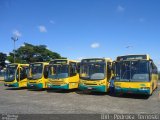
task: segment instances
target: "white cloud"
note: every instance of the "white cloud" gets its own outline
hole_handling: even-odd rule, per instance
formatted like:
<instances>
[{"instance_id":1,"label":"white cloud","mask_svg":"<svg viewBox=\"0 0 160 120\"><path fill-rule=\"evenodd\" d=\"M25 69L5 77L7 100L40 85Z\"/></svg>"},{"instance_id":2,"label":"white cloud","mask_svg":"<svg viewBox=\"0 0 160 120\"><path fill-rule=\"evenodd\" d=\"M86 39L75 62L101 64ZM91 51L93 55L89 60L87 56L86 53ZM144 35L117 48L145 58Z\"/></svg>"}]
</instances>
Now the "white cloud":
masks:
<instances>
[{"instance_id":1,"label":"white cloud","mask_svg":"<svg viewBox=\"0 0 160 120\"><path fill-rule=\"evenodd\" d=\"M55 21L51 20L49 21L51 24L55 24Z\"/></svg>"},{"instance_id":2,"label":"white cloud","mask_svg":"<svg viewBox=\"0 0 160 120\"><path fill-rule=\"evenodd\" d=\"M158 62L156 61L155 63L159 71L160 71L160 62Z\"/></svg>"},{"instance_id":3,"label":"white cloud","mask_svg":"<svg viewBox=\"0 0 160 120\"><path fill-rule=\"evenodd\" d=\"M80 60L84 59L84 57L80 57L76 59L79 61L82 61Z\"/></svg>"},{"instance_id":4,"label":"white cloud","mask_svg":"<svg viewBox=\"0 0 160 120\"><path fill-rule=\"evenodd\" d=\"M160 62L156 62L157 65L160 66Z\"/></svg>"},{"instance_id":5,"label":"white cloud","mask_svg":"<svg viewBox=\"0 0 160 120\"><path fill-rule=\"evenodd\" d=\"M50 48L48 46L46 49L50 50Z\"/></svg>"},{"instance_id":6,"label":"white cloud","mask_svg":"<svg viewBox=\"0 0 160 120\"><path fill-rule=\"evenodd\" d=\"M118 4L117 11L119 12L123 12L125 9L123 6L119 5Z\"/></svg>"},{"instance_id":7,"label":"white cloud","mask_svg":"<svg viewBox=\"0 0 160 120\"><path fill-rule=\"evenodd\" d=\"M91 46L91 48L99 48L100 46L100 44L98 43L92 43Z\"/></svg>"},{"instance_id":8,"label":"white cloud","mask_svg":"<svg viewBox=\"0 0 160 120\"><path fill-rule=\"evenodd\" d=\"M39 26L38 27L39 31L43 33L46 32L47 32L47 30L45 26L41 25Z\"/></svg>"},{"instance_id":9,"label":"white cloud","mask_svg":"<svg viewBox=\"0 0 160 120\"><path fill-rule=\"evenodd\" d=\"M25 47L25 44L23 44L19 47Z\"/></svg>"},{"instance_id":10,"label":"white cloud","mask_svg":"<svg viewBox=\"0 0 160 120\"><path fill-rule=\"evenodd\" d=\"M9 56L9 52L3 52L8 56Z\"/></svg>"},{"instance_id":11,"label":"white cloud","mask_svg":"<svg viewBox=\"0 0 160 120\"><path fill-rule=\"evenodd\" d=\"M22 35L18 30L14 30L12 34L13 34L13 36L17 37L21 37Z\"/></svg>"}]
</instances>

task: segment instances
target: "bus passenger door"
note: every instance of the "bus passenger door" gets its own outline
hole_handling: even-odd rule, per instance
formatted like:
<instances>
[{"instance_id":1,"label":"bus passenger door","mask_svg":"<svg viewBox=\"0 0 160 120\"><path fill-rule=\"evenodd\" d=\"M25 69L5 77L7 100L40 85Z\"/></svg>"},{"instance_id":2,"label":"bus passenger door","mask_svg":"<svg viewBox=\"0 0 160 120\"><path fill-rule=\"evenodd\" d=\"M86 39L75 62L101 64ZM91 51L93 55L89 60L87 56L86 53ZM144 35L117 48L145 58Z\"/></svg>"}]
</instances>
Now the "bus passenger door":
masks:
<instances>
[{"instance_id":1,"label":"bus passenger door","mask_svg":"<svg viewBox=\"0 0 160 120\"><path fill-rule=\"evenodd\" d=\"M20 68L18 66L16 73L16 81L19 82L20 80Z\"/></svg>"},{"instance_id":2,"label":"bus passenger door","mask_svg":"<svg viewBox=\"0 0 160 120\"><path fill-rule=\"evenodd\" d=\"M19 70L20 70L19 79L19 87L26 87L27 85L27 69L24 67L20 67Z\"/></svg>"},{"instance_id":3,"label":"bus passenger door","mask_svg":"<svg viewBox=\"0 0 160 120\"><path fill-rule=\"evenodd\" d=\"M43 71L44 79L44 86L46 89L48 80L48 75L49 65L45 65L44 68L44 73Z\"/></svg>"},{"instance_id":4,"label":"bus passenger door","mask_svg":"<svg viewBox=\"0 0 160 120\"><path fill-rule=\"evenodd\" d=\"M78 88L79 80L79 76L77 72L77 66L75 62L70 62L69 67L69 78L70 76L69 81L69 88L72 88L70 89L74 88Z\"/></svg>"}]
</instances>

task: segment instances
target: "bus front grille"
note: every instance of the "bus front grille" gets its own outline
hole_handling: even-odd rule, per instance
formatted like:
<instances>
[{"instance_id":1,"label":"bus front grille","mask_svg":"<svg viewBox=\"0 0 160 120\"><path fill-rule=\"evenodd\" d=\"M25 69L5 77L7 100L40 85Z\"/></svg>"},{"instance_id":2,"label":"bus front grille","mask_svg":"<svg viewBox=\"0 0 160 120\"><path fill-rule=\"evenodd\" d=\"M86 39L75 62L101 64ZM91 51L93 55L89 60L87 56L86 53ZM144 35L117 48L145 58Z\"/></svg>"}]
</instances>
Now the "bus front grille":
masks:
<instances>
[{"instance_id":1,"label":"bus front grille","mask_svg":"<svg viewBox=\"0 0 160 120\"><path fill-rule=\"evenodd\" d=\"M85 85L93 85L94 86L98 84L94 83L85 83Z\"/></svg>"}]
</instances>

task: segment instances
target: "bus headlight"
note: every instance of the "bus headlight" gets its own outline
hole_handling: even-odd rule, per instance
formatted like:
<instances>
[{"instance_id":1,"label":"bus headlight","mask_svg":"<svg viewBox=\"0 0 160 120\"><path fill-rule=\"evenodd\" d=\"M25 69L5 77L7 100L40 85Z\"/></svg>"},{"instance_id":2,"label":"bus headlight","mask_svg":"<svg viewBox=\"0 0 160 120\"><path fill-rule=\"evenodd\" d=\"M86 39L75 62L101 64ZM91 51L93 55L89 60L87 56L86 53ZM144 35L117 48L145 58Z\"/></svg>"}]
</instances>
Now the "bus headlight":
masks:
<instances>
[{"instance_id":1,"label":"bus headlight","mask_svg":"<svg viewBox=\"0 0 160 120\"><path fill-rule=\"evenodd\" d=\"M104 81L102 81L98 84L101 85L102 85L106 82Z\"/></svg>"},{"instance_id":2,"label":"bus headlight","mask_svg":"<svg viewBox=\"0 0 160 120\"><path fill-rule=\"evenodd\" d=\"M84 82L82 81L80 81L80 84L84 84Z\"/></svg>"},{"instance_id":3,"label":"bus headlight","mask_svg":"<svg viewBox=\"0 0 160 120\"><path fill-rule=\"evenodd\" d=\"M51 84L49 83L47 83L47 86L51 86Z\"/></svg>"},{"instance_id":4,"label":"bus headlight","mask_svg":"<svg viewBox=\"0 0 160 120\"><path fill-rule=\"evenodd\" d=\"M115 86L116 89L120 89L122 87L119 86Z\"/></svg>"}]
</instances>

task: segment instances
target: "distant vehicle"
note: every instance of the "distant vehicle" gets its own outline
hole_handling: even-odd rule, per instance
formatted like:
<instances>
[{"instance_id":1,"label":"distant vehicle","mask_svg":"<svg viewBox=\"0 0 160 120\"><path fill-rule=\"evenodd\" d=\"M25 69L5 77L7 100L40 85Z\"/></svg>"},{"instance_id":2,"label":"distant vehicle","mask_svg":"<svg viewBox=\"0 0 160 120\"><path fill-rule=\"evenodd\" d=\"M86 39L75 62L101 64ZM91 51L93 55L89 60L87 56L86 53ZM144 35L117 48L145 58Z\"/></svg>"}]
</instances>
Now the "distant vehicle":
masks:
<instances>
[{"instance_id":1,"label":"distant vehicle","mask_svg":"<svg viewBox=\"0 0 160 120\"><path fill-rule=\"evenodd\" d=\"M48 75L48 71L49 63L45 62L34 62L36 63L31 63L29 66L29 70L27 78L28 78L28 82L27 87L30 89L42 89L47 87Z\"/></svg>"},{"instance_id":2,"label":"distant vehicle","mask_svg":"<svg viewBox=\"0 0 160 120\"><path fill-rule=\"evenodd\" d=\"M27 87L27 78L28 68L29 64L25 64L13 63L14 64L10 64L6 67L4 81L5 81L4 84L5 86L12 87L16 87L18 88L23 87Z\"/></svg>"},{"instance_id":3,"label":"distant vehicle","mask_svg":"<svg viewBox=\"0 0 160 120\"><path fill-rule=\"evenodd\" d=\"M150 57L149 55L126 55L124 56L118 56L115 62L114 68L115 72L115 92L118 93L133 93L142 94L151 95L153 92L158 86L158 73L157 68L153 61Z\"/></svg>"},{"instance_id":4,"label":"distant vehicle","mask_svg":"<svg viewBox=\"0 0 160 120\"><path fill-rule=\"evenodd\" d=\"M111 78L113 74L112 69L112 60L109 58L90 58L88 59L83 59L81 60L80 69L80 80L79 89L82 90L87 90L99 92L108 92L109 88L109 81Z\"/></svg>"},{"instance_id":5,"label":"distant vehicle","mask_svg":"<svg viewBox=\"0 0 160 120\"><path fill-rule=\"evenodd\" d=\"M63 89L67 89L65 90L72 89L78 88L79 80L79 74L77 70L78 70L77 65L78 67L77 62L78 61L63 59L56 59L52 61L51 60L49 68L48 83L48 88Z\"/></svg>"}]
</instances>

